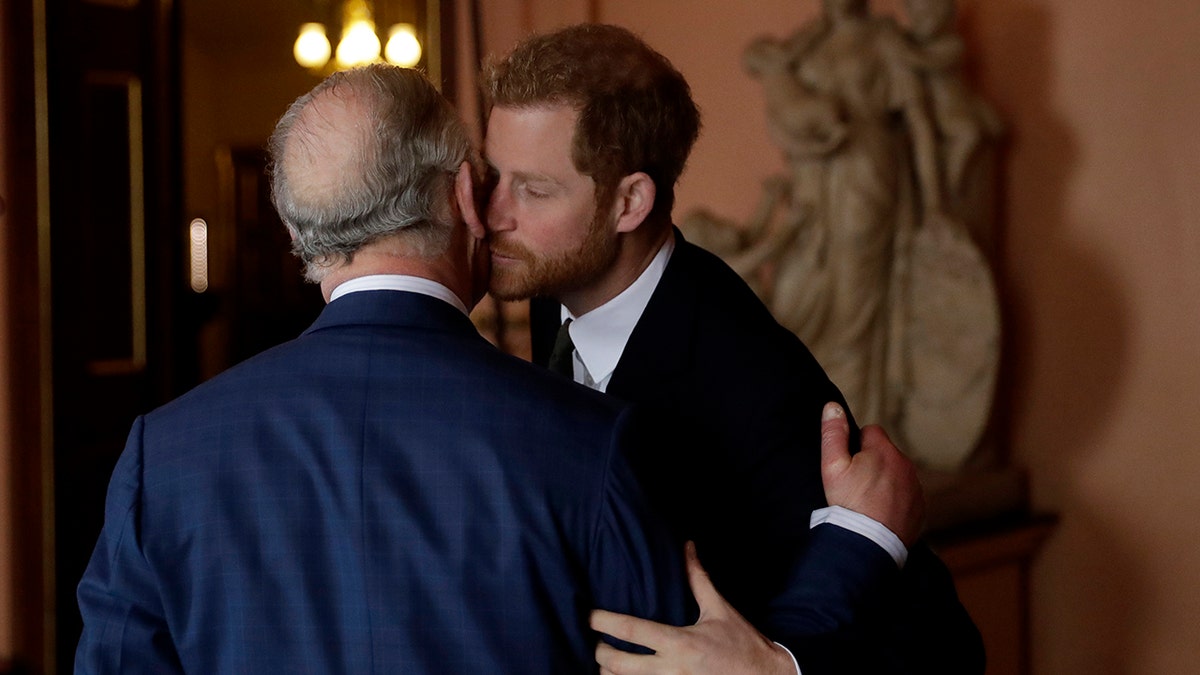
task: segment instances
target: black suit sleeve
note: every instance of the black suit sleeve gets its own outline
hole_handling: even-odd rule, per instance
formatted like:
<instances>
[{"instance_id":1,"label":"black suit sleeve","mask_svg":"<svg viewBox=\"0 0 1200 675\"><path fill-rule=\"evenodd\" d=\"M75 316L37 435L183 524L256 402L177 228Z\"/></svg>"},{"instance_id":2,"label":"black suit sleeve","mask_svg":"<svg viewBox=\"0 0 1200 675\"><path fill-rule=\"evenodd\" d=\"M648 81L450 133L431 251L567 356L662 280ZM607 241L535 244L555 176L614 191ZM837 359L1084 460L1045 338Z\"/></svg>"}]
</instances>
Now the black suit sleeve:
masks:
<instances>
[{"instance_id":1,"label":"black suit sleeve","mask_svg":"<svg viewBox=\"0 0 1200 675\"><path fill-rule=\"evenodd\" d=\"M889 556L870 540L835 525L822 525L814 529L803 555L798 559L786 588L772 600L770 610L759 627L765 634L791 649L805 675L833 675L849 673L912 675L981 675L985 669L985 655L981 636L957 598L952 578L944 565L924 542L912 546L904 570L899 570Z\"/></svg>"}]
</instances>

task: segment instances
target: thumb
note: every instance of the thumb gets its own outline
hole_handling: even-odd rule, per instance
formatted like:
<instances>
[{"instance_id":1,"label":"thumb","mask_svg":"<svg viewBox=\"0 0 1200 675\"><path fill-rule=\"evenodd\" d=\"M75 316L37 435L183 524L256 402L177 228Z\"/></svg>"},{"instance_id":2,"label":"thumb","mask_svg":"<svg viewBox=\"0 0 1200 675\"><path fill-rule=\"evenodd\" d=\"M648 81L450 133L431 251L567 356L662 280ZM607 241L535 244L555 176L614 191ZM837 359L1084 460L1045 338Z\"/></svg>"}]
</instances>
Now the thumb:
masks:
<instances>
[{"instance_id":1,"label":"thumb","mask_svg":"<svg viewBox=\"0 0 1200 675\"><path fill-rule=\"evenodd\" d=\"M821 429L821 466L822 478L827 488L830 481L839 477L849 465L851 460L849 452L849 426L844 410L839 404L831 402L826 404L823 410Z\"/></svg>"},{"instance_id":2,"label":"thumb","mask_svg":"<svg viewBox=\"0 0 1200 675\"><path fill-rule=\"evenodd\" d=\"M688 541L685 546L685 554L689 584L700 610L700 622L706 617L719 612L726 604L724 599L715 588L708 574L699 561L694 542Z\"/></svg>"}]
</instances>

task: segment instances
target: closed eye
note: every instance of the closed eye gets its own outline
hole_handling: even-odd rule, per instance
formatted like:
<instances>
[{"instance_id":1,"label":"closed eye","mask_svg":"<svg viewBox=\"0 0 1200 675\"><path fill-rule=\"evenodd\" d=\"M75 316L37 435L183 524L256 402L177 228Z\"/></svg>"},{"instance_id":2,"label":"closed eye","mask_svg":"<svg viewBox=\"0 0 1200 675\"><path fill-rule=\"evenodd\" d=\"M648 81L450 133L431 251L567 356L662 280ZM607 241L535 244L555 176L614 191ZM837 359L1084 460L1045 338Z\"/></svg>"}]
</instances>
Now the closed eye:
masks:
<instances>
[{"instance_id":1,"label":"closed eye","mask_svg":"<svg viewBox=\"0 0 1200 675\"><path fill-rule=\"evenodd\" d=\"M516 186L521 194L532 199L545 199L553 196L558 193L558 186L554 183L550 181L533 179L523 179L518 181Z\"/></svg>"}]
</instances>

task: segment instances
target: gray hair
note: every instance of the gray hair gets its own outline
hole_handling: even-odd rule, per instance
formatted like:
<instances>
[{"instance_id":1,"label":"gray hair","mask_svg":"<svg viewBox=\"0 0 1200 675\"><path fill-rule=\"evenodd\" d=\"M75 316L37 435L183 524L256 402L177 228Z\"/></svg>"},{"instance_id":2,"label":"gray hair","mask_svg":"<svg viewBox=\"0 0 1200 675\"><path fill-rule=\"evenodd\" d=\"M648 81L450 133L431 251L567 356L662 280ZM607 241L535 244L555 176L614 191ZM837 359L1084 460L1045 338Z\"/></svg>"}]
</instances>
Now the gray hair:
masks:
<instances>
[{"instance_id":1,"label":"gray hair","mask_svg":"<svg viewBox=\"0 0 1200 675\"><path fill-rule=\"evenodd\" d=\"M294 102L278 122L268 144L273 204L293 239L293 251L304 263L308 280L319 282L332 264L351 262L354 253L366 245L386 237L396 237L414 254L428 259L446 252L454 224L449 207L455 175L462 162L474 159L468 134L450 104L419 71L380 64L333 74ZM322 124L320 105L311 105L327 93L362 111L361 120L350 129ZM331 151L342 161L326 167L328 176L307 181L313 164Z\"/></svg>"}]
</instances>

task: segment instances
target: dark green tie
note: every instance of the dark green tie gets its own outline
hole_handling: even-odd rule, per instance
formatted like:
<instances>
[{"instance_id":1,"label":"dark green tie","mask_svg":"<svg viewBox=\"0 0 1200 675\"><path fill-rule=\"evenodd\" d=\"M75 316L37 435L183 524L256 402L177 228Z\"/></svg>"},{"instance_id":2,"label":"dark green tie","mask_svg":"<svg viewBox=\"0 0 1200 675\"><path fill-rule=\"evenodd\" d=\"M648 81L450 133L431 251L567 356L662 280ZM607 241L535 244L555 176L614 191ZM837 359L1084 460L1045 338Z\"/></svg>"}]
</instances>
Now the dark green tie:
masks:
<instances>
[{"instance_id":1,"label":"dark green tie","mask_svg":"<svg viewBox=\"0 0 1200 675\"><path fill-rule=\"evenodd\" d=\"M572 321L569 317L560 327L549 359L548 366L551 371L574 380L573 355L575 348L568 331Z\"/></svg>"}]
</instances>

